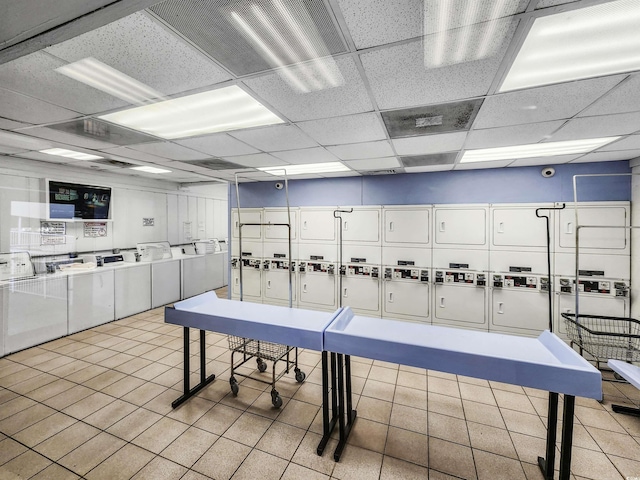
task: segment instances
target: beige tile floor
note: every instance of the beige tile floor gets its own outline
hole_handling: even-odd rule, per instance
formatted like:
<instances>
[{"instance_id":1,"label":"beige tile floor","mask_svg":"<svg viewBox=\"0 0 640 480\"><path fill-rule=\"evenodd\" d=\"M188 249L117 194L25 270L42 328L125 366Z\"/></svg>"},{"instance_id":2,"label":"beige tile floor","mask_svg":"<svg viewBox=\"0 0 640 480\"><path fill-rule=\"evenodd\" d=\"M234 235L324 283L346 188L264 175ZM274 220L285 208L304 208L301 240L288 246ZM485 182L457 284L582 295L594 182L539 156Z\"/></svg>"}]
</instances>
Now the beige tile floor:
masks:
<instances>
[{"instance_id":1,"label":"beige tile floor","mask_svg":"<svg viewBox=\"0 0 640 480\"><path fill-rule=\"evenodd\" d=\"M170 408L182 388L182 328L163 323L163 309L155 309L25 350L0 359L0 479L207 479L381 479L474 479L543 480L535 461L545 450L546 392L358 358L352 358L354 401L359 415L340 463L332 461L332 439L323 458L315 454L321 431L320 353L301 351L299 361L308 378L300 385L288 374L277 385L285 403L279 411L272 408L268 386L250 379L242 380L238 397L231 395L228 382L230 355L226 336L207 333L208 372L216 374L218 379L178 409ZM611 403L637 403L640 393L629 385L605 382L605 402L577 399L572 471L574 479L612 480L640 477L640 418L611 413ZM193 383L198 379L198 358L192 357ZM192 332L193 352L197 353L197 332Z\"/></svg>"}]
</instances>

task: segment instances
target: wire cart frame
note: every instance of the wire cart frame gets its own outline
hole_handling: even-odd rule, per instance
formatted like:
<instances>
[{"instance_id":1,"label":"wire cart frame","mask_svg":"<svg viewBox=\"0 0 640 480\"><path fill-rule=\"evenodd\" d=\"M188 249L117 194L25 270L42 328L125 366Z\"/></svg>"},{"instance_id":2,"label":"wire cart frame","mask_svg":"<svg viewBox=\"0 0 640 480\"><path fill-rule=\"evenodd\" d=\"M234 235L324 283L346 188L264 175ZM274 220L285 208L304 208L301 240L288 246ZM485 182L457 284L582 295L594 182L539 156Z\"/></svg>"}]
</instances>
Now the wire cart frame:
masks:
<instances>
[{"instance_id":1,"label":"wire cart frame","mask_svg":"<svg viewBox=\"0 0 640 480\"><path fill-rule=\"evenodd\" d=\"M250 379L271 385L271 395L272 403L275 408L280 408L284 402L276 388L276 382L289 373L292 367L295 373L295 380L301 384L307 376L298 366L298 348L270 342L229 335L228 342L231 353L231 372L229 381L231 390L234 396L238 396L239 386L236 376ZM265 225L287 227L288 231L289 287L289 308L292 308L292 277L294 265L292 258L291 231L291 217L288 192L288 181L285 169L284 174L284 182L287 210L287 223L243 223L241 219L241 210L238 179L238 174L235 175L236 196L238 215L238 232L240 257L239 268L240 301L243 301L243 271L242 250L242 228L246 226L261 226ZM268 368L265 360L273 362L271 381L239 372L238 369L252 359L256 358L257 368L260 373L265 372ZM277 362L284 362L284 368L277 373ZM241 358L236 362L235 358L236 354L240 354ZM293 351L294 359L290 359Z\"/></svg>"}]
</instances>

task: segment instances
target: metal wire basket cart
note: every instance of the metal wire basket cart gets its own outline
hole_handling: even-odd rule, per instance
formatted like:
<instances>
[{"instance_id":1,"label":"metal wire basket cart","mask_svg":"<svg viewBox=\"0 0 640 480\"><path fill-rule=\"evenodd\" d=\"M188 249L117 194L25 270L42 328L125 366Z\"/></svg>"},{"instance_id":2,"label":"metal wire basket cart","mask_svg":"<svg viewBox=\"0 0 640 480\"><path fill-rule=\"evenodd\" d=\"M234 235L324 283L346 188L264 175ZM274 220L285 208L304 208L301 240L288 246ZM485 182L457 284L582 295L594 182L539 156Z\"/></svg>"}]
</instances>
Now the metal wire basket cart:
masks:
<instances>
[{"instance_id":1,"label":"metal wire basket cart","mask_svg":"<svg viewBox=\"0 0 640 480\"><path fill-rule=\"evenodd\" d=\"M579 314L576 318L574 313L562 313L571 345L578 345L581 355L584 350L596 359L599 369L599 363L612 359L628 362L640 362L640 321L630 318Z\"/></svg>"},{"instance_id":2,"label":"metal wire basket cart","mask_svg":"<svg viewBox=\"0 0 640 480\"><path fill-rule=\"evenodd\" d=\"M229 348L231 352L231 366L230 387L234 396L238 396L239 386L236 376L247 378L272 385L271 394L272 403L275 408L280 408L283 402L276 388L276 382L293 368L297 382L301 383L306 379L306 374L298 368L298 348L275 343L230 335L228 337ZM238 233L240 258L239 269L240 301L243 301L243 276L242 241L242 228L246 226L262 226L266 225L284 227L288 228L289 290L289 308L292 308L292 276L294 265L292 259L291 236L291 218L288 194L288 183L285 170L284 186L287 208L287 223L242 223L241 214L238 177L236 173L236 196L238 215ZM239 372L236 370L252 359L256 359L258 372L263 373L268 369L265 360L273 362L271 381ZM285 362L284 369L277 373L277 362ZM240 354L242 358L236 363L235 354ZM295 358L291 359L292 351Z\"/></svg>"}]
</instances>

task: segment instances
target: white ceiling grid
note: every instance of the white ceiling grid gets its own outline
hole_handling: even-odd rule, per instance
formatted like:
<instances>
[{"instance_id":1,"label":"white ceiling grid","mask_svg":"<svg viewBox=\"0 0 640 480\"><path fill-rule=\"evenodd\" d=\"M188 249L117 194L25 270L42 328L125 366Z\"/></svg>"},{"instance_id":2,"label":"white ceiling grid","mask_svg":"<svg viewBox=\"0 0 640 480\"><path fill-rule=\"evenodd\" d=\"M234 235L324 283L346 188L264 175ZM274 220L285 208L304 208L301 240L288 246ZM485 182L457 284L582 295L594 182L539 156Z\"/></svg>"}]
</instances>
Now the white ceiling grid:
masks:
<instances>
[{"instance_id":1,"label":"white ceiling grid","mask_svg":"<svg viewBox=\"0 0 640 480\"><path fill-rule=\"evenodd\" d=\"M236 172L246 181L266 181L276 178L255 168L342 161L351 171L322 174L306 174L294 178L319 178L386 173L406 173L624 160L640 157L640 73L635 71L496 94L535 18L617 0L438 0L344 0L329 0L313 5L307 0L212 0L206 5L195 0L167 1L71 39L0 65L0 155L58 165L63 164L173 182L232 181ZM168 141L151 136L134 140L146 142L120 147L96 136L59 125L71 119L93 118L132 107L128 102L59 73L56 68L91 57L159 92L168 99L236 84L285 121L279 125L244 129ZM463 150L499 147L620 135L621 139L587 154L459 164ZM231 12L245 13L263 8L274 22L280 5L298 15L296 23L282 21L267 47L277 46L269 58L260 41L232 24ZM419 108L470 100L481 104L476 117L464 130L432 129L439 119L415 115ZM83 161L39 153L44 148L66 148L137 165L155 165L173 171L168 175L132 171L125 165ZM391 139L380 114L390 111L398 118L408 118L414 136ZM251 54L231 65L228 52L248 48ZM401 156L415 156L429 165L403 167ZM223 45L231 30L244 45ZM445 154L456 162L440 165L436 154ZM311 87L303 92L295 78L304 79ZM185 16L172 23L167 12ZM227 30L212 30L225 21ZM189 162L210 159L209 165ZM265 40L268 28L259 33ZM42 8L57 8L43 3Z\"/></svg>"}]
</instances>

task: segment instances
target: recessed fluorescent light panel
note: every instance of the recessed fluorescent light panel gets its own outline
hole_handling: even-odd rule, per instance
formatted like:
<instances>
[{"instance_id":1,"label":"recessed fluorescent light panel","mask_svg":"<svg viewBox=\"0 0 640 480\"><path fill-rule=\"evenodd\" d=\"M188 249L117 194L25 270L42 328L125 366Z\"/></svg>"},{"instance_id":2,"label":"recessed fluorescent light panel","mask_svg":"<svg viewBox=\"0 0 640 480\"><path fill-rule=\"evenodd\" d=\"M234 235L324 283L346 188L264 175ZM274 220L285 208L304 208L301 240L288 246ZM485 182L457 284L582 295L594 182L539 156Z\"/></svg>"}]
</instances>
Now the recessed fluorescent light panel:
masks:
<instances>
[{"instance_id":1,"label":"recessed fluorescent light panel","mask_svg":"<svg viewBox=\"0 0 640 480\"><path fill-rule=\"evenodd\" d=\"M640 69L640 0L619 0L594 6L537 18L525 40L500 89L501 92L624 72Z\"/></svg>"},{"instance_id":2,"label":"recessed fluorescent light panel","mask_svg":"<svg viewBox=\"0 0 640 480\"><path fill-rule=\"evenodd\" d=\"M79 160L94 160L104 158L104 157L74 151L60 148L54 148L52 149L40 150L40 153L44 153L52 155L65 157L74 159Z\"/></svg>"},{"instance_id":3,"label":"recessed fluorescent light panel","mask_svg":"<svg viewBox=\"0 0 640 480\"><path fill-rule=\"evenodd\" d=\"M277 166L279 167L260 167L258 170L277 176L282 176L285 171L287 175L315 174L330 173L334 172L351 171L347 166L340 162L329 162L327 163L304 164Z\"/></svg>"},{"instance_id":4,"label":"recessed fluorescent light panel","mask_svg":"<svg viewBox=\"0 0 640 480\"><path fill-rule=\"evenodd\" d=\"M493 148L470 150L465 151L459 163L480 162L502 160L510 160L539 157L585 153L590 152L607 144L621 137L607 137L605 138L600 138L570 141L552 142Z\"/></svg>"},{"instance_id":5,"label":"recessed fluorescent light panel","mask_svg":"<svg viewBox=\"0 0 640 480\"><path fill-rule=\"evenodd\" d=\"M230 86L224 88L168 100L110 114L99 117L104 120L166 139L173 139L260 126L284 123L282 120L238 86Z\"/></svg>"},{"instance_id":6,"label":"recessed fluorescent light panel","mask_svg":"<svg viewBox=\"0 0 640 480\"><path fill-rule=\"evenodd\" d=\"M171 173L171 171L169 170L148 166L139 166L137 167L131 167L130 169L144 172L149 173L159 174L162 173Z\"/></svg>"},{"instance_id":7,"label":"recessed fluorescent light panel","mask_svg":"<svg viewBox=\"0 0 640 480\"><path fill-rule=\"evenodd\" d=\"M508 17L522 10L522 0L424 0L424 63L426 68L435 68L482 59L493 56L505 40L511 21Z\"/></svg>"},{"instance_id":8,"label":"recessed fluorescent light panel","mask_svg":"<svg viewBox=\"0 0 640 480\"><path fill-rule=\"evenodd\" d=\"M55 71L133 104L143 104L163 98L162 94L141 82L91 57L90 57L59 67Z\"/></svg>"}]
</instances>

